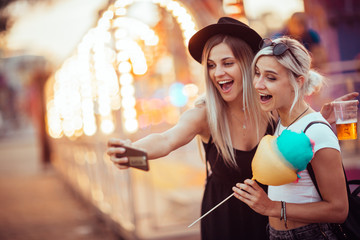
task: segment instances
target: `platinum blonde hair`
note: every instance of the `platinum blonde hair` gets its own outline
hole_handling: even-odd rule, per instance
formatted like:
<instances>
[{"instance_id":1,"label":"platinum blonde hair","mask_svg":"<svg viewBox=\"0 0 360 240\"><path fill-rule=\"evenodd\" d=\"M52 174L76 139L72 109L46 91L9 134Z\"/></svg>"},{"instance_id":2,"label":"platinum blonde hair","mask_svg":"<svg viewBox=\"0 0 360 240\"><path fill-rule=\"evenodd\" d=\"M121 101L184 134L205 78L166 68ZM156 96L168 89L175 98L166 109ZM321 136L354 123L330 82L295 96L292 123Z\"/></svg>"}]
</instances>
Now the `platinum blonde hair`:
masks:
<instances>
[{"instance_id":1,"label":"platinum blonde hair","mask_svg":"<svg viewBox=\"0 0 360 240\"><path fill-rule=\"evenodd\" d=\"M259 51L254 58L252 65L252 73L254 77L255 67L258 60L261 56L273 56L275 57L280 64L288 70L288 74L290 81L290 83L294 90L294 97L292 105L290 109L290 114L297 102L305 96L309 96L315 92L319 91L325 82L325 78L320 74L311 68L311 62L312 58L306 48L298 41L289 37L286 36L273 40L273 45L264 48ZM278 56L273 55L273 46L279 43L284 43L289 49L282 54ZM304 76L304 82L302 87L300 89L297 83L297 77Z\"/></svg>"},{"instance_id":2,"label":"platinum blonde hair","mask_svg":"<svg viewBox=\"0 0 360 240\"><path fill-rule=\"evenodd\" d=\"M202 59L203 59L205 74L205 86L206 90L205 101L207 111L207 115L210 132L217 150L222 156L225 162L228 166L237 167L233 145L231 140L231 136L228 123L227 113L228 106L214 85L209 75L209 70L207 64L207 60L213 47L221 43L227 44L232 51L235 57L238 61L238 65L242 74L243 96L243 106L238 107L244 109L245 117L255 124L257 131L258 139L260 139L259 132L260 123L266 121L270 121L271 118L269 114L264 112L260 107L257 93L252 83L251 70L250 68L254 55L250 47L241 39L227 35L218 34L212 37L208 40L204 47Z\"/></svg>"}]
</instances>

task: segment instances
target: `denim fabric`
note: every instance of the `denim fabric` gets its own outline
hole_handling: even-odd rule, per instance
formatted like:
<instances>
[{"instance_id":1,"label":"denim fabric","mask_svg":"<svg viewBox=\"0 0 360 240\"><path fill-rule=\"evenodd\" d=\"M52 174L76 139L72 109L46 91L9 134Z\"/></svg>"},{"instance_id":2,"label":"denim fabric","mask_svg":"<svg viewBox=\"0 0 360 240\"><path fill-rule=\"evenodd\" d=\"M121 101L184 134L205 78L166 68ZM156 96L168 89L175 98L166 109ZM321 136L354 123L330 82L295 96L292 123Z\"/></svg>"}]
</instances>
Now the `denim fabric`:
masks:
<instances>
[{"instance_id":1,"label":"denim fabric","mask_svg":"<svg viewBox=\"0 0 360 240\"><path fill-rule=\"evenodd\" d=\"M315 224L311 224L297 228L284 231L280 231L276 230L270 226L268 225L267 224L267 228L269 235L269 239L272 240L337 240L336 236L335 235L330 228L328 224L321 223L313 223Z\"/></svg>"}]
</instances>

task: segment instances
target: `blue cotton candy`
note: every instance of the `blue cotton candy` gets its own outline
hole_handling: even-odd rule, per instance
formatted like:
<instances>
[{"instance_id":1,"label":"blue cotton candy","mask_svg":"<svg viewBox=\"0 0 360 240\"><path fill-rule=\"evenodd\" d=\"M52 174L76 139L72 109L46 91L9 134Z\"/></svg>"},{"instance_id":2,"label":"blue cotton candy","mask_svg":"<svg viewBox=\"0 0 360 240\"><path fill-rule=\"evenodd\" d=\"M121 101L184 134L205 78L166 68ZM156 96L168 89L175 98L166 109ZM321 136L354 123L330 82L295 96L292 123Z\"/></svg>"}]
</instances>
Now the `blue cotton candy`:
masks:
<instances>
[{"instance_id":1,"label":"blue cotton candy","mask_svg":"<svg viewBox=\"0 0 360 240\"><path fill-rule=\"evenodd\" d=\"M278 149L283 156L286 161L298 172L305 170L307 165L313 157L313 149L311 141L304 132L300 133L293 132L289 130L284 130L280 136L278 136L276 142Z\"/></svg>"}]
</instances>

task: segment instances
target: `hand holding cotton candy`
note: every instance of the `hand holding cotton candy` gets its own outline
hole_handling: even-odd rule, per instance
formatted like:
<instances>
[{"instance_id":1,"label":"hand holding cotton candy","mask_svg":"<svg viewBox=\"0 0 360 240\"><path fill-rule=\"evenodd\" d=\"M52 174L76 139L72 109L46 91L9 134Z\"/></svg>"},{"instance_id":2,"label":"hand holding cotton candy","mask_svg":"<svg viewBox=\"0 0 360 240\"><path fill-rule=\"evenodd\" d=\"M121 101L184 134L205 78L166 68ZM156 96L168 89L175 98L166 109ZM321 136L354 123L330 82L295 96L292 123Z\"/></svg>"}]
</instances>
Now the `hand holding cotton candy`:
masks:
<instances>
[{"instance_id":1,"label":"hand holding cotton candy","mask_svg":"<svg viewBox=\"0 0 360 240\"><path fill-rule=\"evenodd\" d=\"M276 186L290 183L296 181L298 177L297 173L304 170L313 157L313 142L303 133L296 133L289 130L284 130L280 136L278 137L267 135L262 138L259 144L253 159L252 164L253 179L263 184Z\"/></svg>"},{"instance_id":2,"label":"hand holding cotton candy","mask_svg":"<svg viewBox=\"0 0 360 240\"><path fill-rule=\"evenodd\" d=\"M278 137L267 135L262 138L255 153L252 163L253 180L256 180L261 183L267 185L275 185L273 186L281 185L293 182L298 179L297 173L305 169L307 165L311 160L313 156L313 142L303 133L296 133L289 130L284 130L280 136ZM221 202L200 217L187 227L190 227L210 213L229 199L234 196L234 192Z\"/></svg>"}]
</instances>

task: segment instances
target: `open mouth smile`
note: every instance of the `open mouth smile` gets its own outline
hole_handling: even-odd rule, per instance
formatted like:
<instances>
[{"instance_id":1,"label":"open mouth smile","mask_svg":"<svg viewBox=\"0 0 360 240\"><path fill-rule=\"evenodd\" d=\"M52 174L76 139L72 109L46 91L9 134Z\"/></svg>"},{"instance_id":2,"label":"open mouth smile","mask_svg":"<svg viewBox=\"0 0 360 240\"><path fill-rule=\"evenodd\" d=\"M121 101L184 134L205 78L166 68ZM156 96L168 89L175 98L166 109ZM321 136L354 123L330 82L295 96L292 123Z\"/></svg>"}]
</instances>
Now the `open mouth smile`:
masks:
<instances>
[{"instance_id":1,"label":"open mouth smile","mask_svg":"<svg viewBox=\"0 0 360 240\"><path fill-rule=\"evenodd\" d=\"M226 92L230 91L232 86L233 86L234 80L221 80L223 81L218 81L218 83L221 88L224 92Z\"/></svg>"},{"instance_id":2,"label":"open mouth smile","mask_svg":"<svg viewBox=\"0 0 360 240\"><path fill-rule=\"evenodd\" d=\"M260 97L260 101L261 103L265 103L272 99L272 95L262 94L264 93L259 93Z\"/></svg>"}]
</instances>

